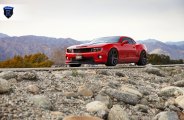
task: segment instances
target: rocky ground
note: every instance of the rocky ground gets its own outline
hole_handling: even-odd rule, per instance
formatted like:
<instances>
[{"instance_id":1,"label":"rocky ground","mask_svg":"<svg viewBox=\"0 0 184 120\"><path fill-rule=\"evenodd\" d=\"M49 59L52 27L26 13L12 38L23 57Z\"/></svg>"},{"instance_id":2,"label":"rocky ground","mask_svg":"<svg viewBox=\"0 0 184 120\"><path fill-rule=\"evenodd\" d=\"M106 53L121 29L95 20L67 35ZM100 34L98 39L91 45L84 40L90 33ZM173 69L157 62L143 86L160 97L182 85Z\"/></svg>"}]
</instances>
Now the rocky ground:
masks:
<instances>
[{"instance_id":1,"label":"rocky ground","mask_svg":"<svg viewBox=\"0 0 184 120\"><path fill-rule=\"evenodd\" d=\"M0 73L0 119L3 120L184 120L184 68L181 67L155 68L149 65L145 68L132 68L95 70L74 70L52 71L35 71L21 72L5 71Z\"/></svg>"}]
</instances>

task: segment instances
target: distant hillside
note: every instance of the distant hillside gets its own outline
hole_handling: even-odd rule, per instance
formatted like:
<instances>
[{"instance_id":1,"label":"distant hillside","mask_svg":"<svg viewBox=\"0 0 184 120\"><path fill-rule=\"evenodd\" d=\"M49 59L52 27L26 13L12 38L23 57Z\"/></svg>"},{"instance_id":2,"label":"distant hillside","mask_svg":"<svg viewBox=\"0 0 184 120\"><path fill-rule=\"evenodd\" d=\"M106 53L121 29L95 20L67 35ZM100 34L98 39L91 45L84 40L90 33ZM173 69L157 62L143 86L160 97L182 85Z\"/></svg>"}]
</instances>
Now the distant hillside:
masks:
<instances>
[{"instance_id":1,"label":"distant hillside","mask_svg":"<svg viewBox=\"0 0 184 120\"><path fill-rule=\"evenodd\" d=\"M23 55L36 53L41 52L46 54L50 57L54 49L61 49L72 45L79 44L82 42L69 38L59 38L59 39L47 37L39 36L27 35L29 36L12 37L8 37L10 36L2 35L7 37L1 37L0 39L0 60L5 60L5 59L13 57L15 55ZM1 36L1 33L0 35Z\"/></svg>"},{"instance_id":2,"label":"distant hillside","mask_svg":"<svg viewBox=\"0 0 184 120\"><path fill-rule=\"evenodd\" d=\"M79 41L69 38L58 38L60 39L55 38L40 36L29 35L25 36L15 37L11 37L5 34L0 33L0 60L6 60L7 58L11 58L15 55L25 55L32 54L40 52L44 53L51 58L53 50L60 49L58 50L63 50L63 48L65 48L69 46L83 43L89 41ZM152 53L169 55L172 59L184 59L184 41L180 42L170 42L164 43L157 40L151 39L147 39L149 40L145 40L137 41L137 42L145 44L147 46L148 52L152 54Z\"/></svg>"},{"instance_id":3,"label":"distant hillside","mask_svg":"<svg viewBox=\"0 0 184 120\"><path fill-rule=\"evenodd\" d=\"M1 33L0 34L0 38L10 37L8 35Z\"/></svg>"},{"instance_id":4,"label":"distant hillside","mask_svg":"<svg viewBox=\"0 0 184 120\"><path fill-rule=\"evenodd\" d=\"M136 42L138 42L146 45L147 49L148 49L148 53L153 54L163 54L168 55L173 59L184 59L184 41L180 42L170 42L164 43L160 41L152 39L147 39L149 40L141 40Z\"/></svg>"}]
</instances>

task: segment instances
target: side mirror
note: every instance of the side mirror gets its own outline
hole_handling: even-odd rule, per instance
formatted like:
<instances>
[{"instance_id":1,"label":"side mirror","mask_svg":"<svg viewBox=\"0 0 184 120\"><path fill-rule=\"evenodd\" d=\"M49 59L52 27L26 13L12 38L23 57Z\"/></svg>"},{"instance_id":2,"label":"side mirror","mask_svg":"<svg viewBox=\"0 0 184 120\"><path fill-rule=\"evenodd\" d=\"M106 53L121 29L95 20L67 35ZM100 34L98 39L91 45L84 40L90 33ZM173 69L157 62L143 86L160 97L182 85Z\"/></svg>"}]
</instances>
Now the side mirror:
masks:
<instances>
[{"instance_id":1,"label":"side mirror","mask_svg":"<svg viewBox=\"0 0 184 120\"><path fill-rule=\"evenodd\" d=\"M121 43L121 45L128 44L128 42L129 41L125 40Z\"/></svg>"}]
</instances>

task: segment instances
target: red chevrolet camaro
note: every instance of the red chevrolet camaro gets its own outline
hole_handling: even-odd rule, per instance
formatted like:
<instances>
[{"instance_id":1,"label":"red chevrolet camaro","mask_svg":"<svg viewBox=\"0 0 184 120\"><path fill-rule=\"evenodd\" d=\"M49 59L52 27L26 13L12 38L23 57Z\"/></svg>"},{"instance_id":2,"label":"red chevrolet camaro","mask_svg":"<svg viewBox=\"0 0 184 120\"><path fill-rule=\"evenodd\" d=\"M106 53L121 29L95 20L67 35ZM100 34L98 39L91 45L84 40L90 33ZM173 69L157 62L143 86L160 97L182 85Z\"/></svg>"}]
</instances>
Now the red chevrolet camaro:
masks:
<instances>
[{"instance_id":1,"label":"red chevrolet camaro","mask_svg":"<svg viewBox=\"0 0 184 120\"><path fill-rule=\"evenodd\" d=\"M95 39L92 41L88 43L84 44L71 46L67 48L66 53L66 64L69 64L71 68L72 67L78 67L82 65L80 64L104 64L108 66L115 66L116 64L123 63L135 63L138 65L146 65L147 61L146 53L147 49L146 48L143 44L139 44L135 42L132 38L124 36L111 36L109 37L104 37Z\"/></svg>"}]
</instances>

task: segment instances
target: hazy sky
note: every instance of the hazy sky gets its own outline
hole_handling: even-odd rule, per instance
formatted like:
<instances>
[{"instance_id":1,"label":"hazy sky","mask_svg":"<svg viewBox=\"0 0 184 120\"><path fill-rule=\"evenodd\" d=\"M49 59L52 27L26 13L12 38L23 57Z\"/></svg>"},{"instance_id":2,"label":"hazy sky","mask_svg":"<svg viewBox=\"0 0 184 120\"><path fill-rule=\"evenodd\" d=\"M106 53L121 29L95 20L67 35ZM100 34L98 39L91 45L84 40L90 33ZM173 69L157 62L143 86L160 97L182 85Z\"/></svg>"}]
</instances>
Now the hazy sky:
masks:
<instances>
[{"instance_id":1,"label":"hazy sky","mask_svg":"<svg viewBox=\"0 0 184 120\"><path fill-rule=\"evenodd\" d=\"M0 0L0 33L8 34L13 36L30 35L38 35L54 37L63 37L65 38L70 37L79 40L89 40L98 37L120 35L124 35L129 36L137 40L140 39L146 39L150 38L157 39L163 41L179 41L184 40L184 0ZM3 7L7 5L14 6L14 14L11 19L6 19L3 13Z\"/></svg>"}]
</instances>

